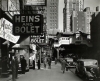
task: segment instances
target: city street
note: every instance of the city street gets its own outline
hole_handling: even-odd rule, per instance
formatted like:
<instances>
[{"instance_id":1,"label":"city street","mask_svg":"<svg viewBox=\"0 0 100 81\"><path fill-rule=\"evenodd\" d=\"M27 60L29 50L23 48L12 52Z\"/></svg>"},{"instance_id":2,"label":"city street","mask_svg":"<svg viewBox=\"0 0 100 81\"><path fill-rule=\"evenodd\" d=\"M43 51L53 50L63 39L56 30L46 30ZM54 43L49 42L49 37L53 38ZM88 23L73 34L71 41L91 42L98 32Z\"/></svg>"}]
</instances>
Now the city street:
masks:
<instances>
[{"instance_id":1,"label":"city street","mask_svg":"<svg viewBox=\"0 0 100 81\"><path fill-rule=\"evenodd\" d=\"M0 0L0 81L88 81L92 80L93 81L100 81L100 0ZM64 73L65 67L67 71ZM46 63L48 63L48 65L46 68ZM56 62L60 62L58 63L56 65Z\"/></svg>"},{"instance_id":2,"label":"city street","mask_svg":"<svg viewBox=\"0 0 100 81\"><path fill-rule=\"evenodd\" d=\"M64 73L65 74L62 73L60 64L54 65L56 64L52 63L52 68L51 69L47 69L41 68L41 70L35 69L37 70L32 70L32 69L24 75L25 74L20 75L18 79L16 80L19 81L83 81L77 77L73 72L69 71Z\"/></svg>"}]
</instances>

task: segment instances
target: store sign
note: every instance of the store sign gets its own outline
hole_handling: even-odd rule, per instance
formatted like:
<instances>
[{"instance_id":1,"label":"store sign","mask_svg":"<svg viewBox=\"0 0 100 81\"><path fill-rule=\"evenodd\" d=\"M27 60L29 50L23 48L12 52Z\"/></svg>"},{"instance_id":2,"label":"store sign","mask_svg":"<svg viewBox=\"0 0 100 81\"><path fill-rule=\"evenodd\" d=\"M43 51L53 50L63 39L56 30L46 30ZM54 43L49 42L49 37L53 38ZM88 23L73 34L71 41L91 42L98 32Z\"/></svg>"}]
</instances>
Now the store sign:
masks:
<instances>
[{"instance_id":1,"label":"store sign","mask_svg":"<svg viewBox=\"0 0 100 81\"><path fill-rule=\"evenodd\" d=\"M36 43L44 43L45 39L44 35L42 36L43 35L38 35L36 36L31 36L30 38L30 42L31 44Z\"/></svg>"},{"instance_id":2,"label":"store sign","mask_svg":"<svg viewBox=\"0 0 100 81\"><path fill-rule=\"evenodd\" d=\"M41 6L46 6L46 0L27 0L26 3L26 5L30 5Z\"/></svg>"},{"instance_id":3,"label":"store sign","mask_svg":"<svg viewBox=\"0 0 100 81\"><path fill-rule=\"evenodd\" d=\"M43 15L39 14L34 14L30 15L14 15L13 20L13 34L16 35L32 35L33 34L38 35L42 33L43 33Z\"/></svg>"},{"instance_id":4,"label":"store sign","mask_svg":"<svg viewBox=\"0 0 100 81\"><path fill-rule=\"evenodd\" d=\"M11 0L8 0L8 12L13 16L15 14L20 14L17 8L15 7L14 2L13 4Z\"/></svg>"},{"instance_id":5,"label":"store sign","mask_svg":"<svg viewBox=\"0 0 100 81\"><path fill-rule=\"evenodd\" d=\"M7 20L4 18L3 17L0 21L0 37L5 39L11 42L16 43L18 41L19 37L20 36L14 36L12 33L12 23L11 23Z\"/></svg>"},{"instance_id":6,"label":"store sign","mask_svg":"<svg viewBox=\"0 0 100 81\"><path fill-rule=\"evenodd\" d=\"M59 39L59 43L60 45L64 44L67 45L65 44L70 44L70 37L62 37Z\"/></svg>"}]
</instances>

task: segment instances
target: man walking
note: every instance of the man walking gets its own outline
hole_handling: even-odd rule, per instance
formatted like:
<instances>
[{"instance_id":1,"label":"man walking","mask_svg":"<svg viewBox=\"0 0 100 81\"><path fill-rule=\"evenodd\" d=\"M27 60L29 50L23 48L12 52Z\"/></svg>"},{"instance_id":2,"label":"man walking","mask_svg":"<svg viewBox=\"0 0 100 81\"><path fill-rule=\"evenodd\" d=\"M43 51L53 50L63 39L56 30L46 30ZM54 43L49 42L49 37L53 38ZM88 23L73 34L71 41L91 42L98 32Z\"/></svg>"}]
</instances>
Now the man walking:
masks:
<instances>
[{"instance_id":1,"label":"man walking","mask_svg":"<svg viewBox=\"0 0 100 81\"><path fill-rule=\"evenodd\" d=\"M63 73L65 73L66 63L65 59L63 57L62 62L62 69Z\"/></svg>"},{"instance_id":2,"label":"man walking","mask_svg":"<svg viewBox=\"0 0 100 81\"><path fill-rule=\"evenodd\" d=\"M47 64L47 56L45 55L43 59L44 64L44 68L46 68Z\"/></svg>"},{"instance_id":3,"label":"man walking","mask_svg":"<svg viewBox=\"0 0 100 81\"><path fill-rule=\"evenodd\" d=\"M40 69L40 59L38 55L37 62L38 69Z\"/></svg>"},{"instance_id":4,"label":"man walking","mask_svg":"<svg viewBox=\"0 0 100 81\"><path fill-rule=\"evenodd\" d=\"M51 58L49 54L47 61L48 63L48 68L51 69Z\"/></svg>"},{"instance_id":5,"label":"man walking","mask_svg":"<svg viewBox=\"0 0 100 81\"><path fill-rule=\"evenodd\" d=\"M21 60L21 66L22 74L25 74L27 64L25 59L23 55L23 58Z\"/></svg>"}]
</instances>

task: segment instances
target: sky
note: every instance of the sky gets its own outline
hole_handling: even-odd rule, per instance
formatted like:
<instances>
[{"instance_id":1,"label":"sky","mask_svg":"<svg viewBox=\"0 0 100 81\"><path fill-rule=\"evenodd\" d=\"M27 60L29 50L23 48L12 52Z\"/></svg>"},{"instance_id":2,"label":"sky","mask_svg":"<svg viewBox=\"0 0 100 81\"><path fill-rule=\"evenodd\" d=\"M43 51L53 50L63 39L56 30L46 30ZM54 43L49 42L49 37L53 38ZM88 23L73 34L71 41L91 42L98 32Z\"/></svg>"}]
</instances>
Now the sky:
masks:
<instances>
[{"instance_id":1,"label":"sky","mask_svg":"<svg viewBox=\"0 0 100 81\"><path fill-rule=\"evenodd\" d=\"M100 0L84 0L84 8L89 7L90 7L90 9L91 11L95 11L95 7L99 6L99 12L100 10ZM57 27L61 30L63 30L63 12L64 4L64 0L59 0L59 12L58 17L59 15L58 26L60 27Z\"/></svg>"}]
</instances>

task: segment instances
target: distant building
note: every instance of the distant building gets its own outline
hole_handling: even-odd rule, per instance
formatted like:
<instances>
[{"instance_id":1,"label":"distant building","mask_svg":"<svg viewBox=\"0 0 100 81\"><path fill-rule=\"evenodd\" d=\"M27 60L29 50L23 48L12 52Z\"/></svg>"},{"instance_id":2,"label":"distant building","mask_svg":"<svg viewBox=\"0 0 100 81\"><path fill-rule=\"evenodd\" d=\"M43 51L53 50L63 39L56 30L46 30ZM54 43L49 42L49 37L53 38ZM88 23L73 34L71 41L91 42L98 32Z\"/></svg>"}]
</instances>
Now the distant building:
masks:
<instances>
[{"instance_id":1,"label":"distant building","mask_svg":"<svg viewBox=\"0 0 100 81\"><path fill-rule=\"evenodd\" d=\"M64 8L64 12L62 13L65 13L64 16L65 17L64 22L65 26L64 24L64 32L67 31L71 31L71 26L70 25L71 21L70 23L70 18L73 12L73 10L76 11L83 11L84 7L84 0L64 0L65 7Z\"/></svg>"},{"instance_id":2,"label":"distant building","mask_svg":"<svg viewBox=\"0 0 100 81\"><path fill-rule=\"evenodd\" d=\"M90 7L86 7L84 10L85 16L85 33L89 34L88 38L90 39L91 38L90 31L91 31L90 28L90 23L92 19L92 14L94 13L90 11Z\"/></svg>"},{"instance_id":3,"label":"distant building","mask_svg":"<svg viewBox=\"0 0 100 81\"><path fill-rule=\"evenodd\" d=\"M65 33L66 25L66 8L63 8L63 30Z\"/></svg>"},{"instance_id":4,"label":"distant building","mask_svg":"<svg viewBox=\"0 0 100 81\"><path fill-rule=\"evenodd\" d=\"M85 28L85 13L81 11L73 11L71 21L72 19L71 23L72 22L71 26L72 24L71 29L73 33L74 33L78 31L82 31L82 32L86 33Z\"/></svg>"},{"instance_id":5,"label":"distant building","mask_svg":"<svg viewBox=\"0 0 100 81\"><path fill-rule=\"evenodd\" d=\"M33 13L37 14L35 13L42 14L43 16L43 20L44 18L43 22L44 20L43 24L44 22L43 27L43 31L47 31L47 33L48 33L55 29L58 29L58 4L59 0L47 0L47 5L45 6L33 6L29 7L29 10L33 9L31 10L33 10L32 13ZM35 11L34 12L34 10L35 10ZM36 12L36 11L37 11L38 12Z\"/></svg>"},{"instance_id":6,"label":"distant building","mask_svg":"<svg viewBox=\"0 0 100 81\"><path fill-rule=\"evenodd\" d=\"M58 29L58 4L59 0L47 0L47 10L46 8L47 14L47 30L54 29Z\"/></svg>"}]
</instances>

